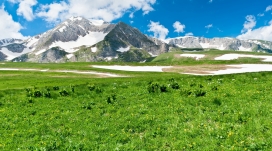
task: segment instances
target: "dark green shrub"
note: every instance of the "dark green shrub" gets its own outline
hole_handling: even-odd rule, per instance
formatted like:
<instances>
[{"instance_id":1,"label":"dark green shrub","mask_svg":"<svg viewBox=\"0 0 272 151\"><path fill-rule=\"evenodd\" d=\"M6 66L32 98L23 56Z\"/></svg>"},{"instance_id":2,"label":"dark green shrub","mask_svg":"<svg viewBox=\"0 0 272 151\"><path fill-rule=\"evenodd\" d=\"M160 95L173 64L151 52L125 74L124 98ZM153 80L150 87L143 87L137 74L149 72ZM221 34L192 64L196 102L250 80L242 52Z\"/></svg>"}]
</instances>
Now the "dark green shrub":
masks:
<instances>
[{"instance_id":1,"label":"dark green shrub","mask_svg":"<svg viewBox=\"0 0 272 151\"><path fill-rule=\"evenodd\" d=\"M222 103L220 99L216 98L214 98L213 101L214 104L220 106Z\"/></svg>"},{"instance_id":2,"label":"dark green shrub","mask_svg":"<svg viewBox=\"0 0 272 151\"><path fill-rule=\"evenodd\" d=\"M180 87L178 83L176 82L174 82L170 84L171 88L174 89L180 89Z\"/></svg>"},{"instance_id":3,"label":"dark green shrub","mask_svg":"<svg viewBox=\"0 0 272 151\"><path fill-rule=\"evenodd\" d=\"M96 93L102 93L102 89L100 87L96 87L95 90Z\"/></svg>"},{"instance_id":4,"label":"dark green shrub","mask_svg":"<svg viewBox=\"0 0 272 151\"><path fill-rule=\"evenodd\" d=\"M199 90L195 90L195 97L201 97L206 95L206 91L202 90L203 89L197 89Z\"/></svg>"},{"instance_id":5,"label":"dark green shrub","mask_svg":"<svg viewBox=\"0 0 272 151\"><path fill-rule=\"evenodd\" d=\"M94 91L96 87L94 86L96 85L90 84L87 86L90 91Z\"/></svg>"},{"instance_id":6,"label":"dark green shrub","mask_svg":"<svg viewBox=\"0 0 272 151\"><path fill-rule=\"evenodd\" d=\"M148 86L148 91L149 93L153 93L160 92L160 87L159 83L150 83Z\"/></svg>"},{"instance_id":7,"label":"dark green shrub","mask_svg":"<svg viewBox=\"0 0 272 151\"><path fill-rule=\"evenodd\" d=\"M92 85L94 84L90 84L87 86L90 91L95 91L97 93L102 93L102 89L98 86Z\"/></svg>"},{"instance_id":8,"label":"dark green shrub","mask_svg":"<svg viewBox=\"0 0 272 151\"><path fill-rule=\"evenodd\" d=\"M90 103L85 104L84 102L82 108L88 110L90 110L94 107L91 107L95 105L95 103L91 102L92 103Z\"/></svg>"},{"instance_id":9,"label":"dark green shrub","mask_svg":"<svg viewBox=\"0 0 272 151\"><path fill-rule=\"evenodd\" d=\"M32 96L37 98L42 96L42 92L38 90L34 90L33 94L34 95Z\"/></svg>"},{"instance_id":10,"label":"dark green shrub","mask_svg":"<svg viewBox=\"0 0 272 151\"><path fill-rule=\"evenodd\" d=\"M68 90L67 92L64 88L64 90L59 91L60 96L68 96L69 95Z\"/></svg>"},{"instance_id":11,"label":"dark green shrub","mask_svg":"<svg viewBox=\"0 0 272 151\"><path fill-rule=\"evenodd\" d=\"M43 96L47 98L50 98L51 96L50 90L48 88L44 93L43 91Z\"/></svg>"},{"instance_id":12,"label":"dark green shrub","mask_svg":"<svg viewBox=\"0 0 272 151\"><path fill-rule=\"evenodd\" d=\"M168 92L168 88L167 85L163 84L161 85L160 86L160 91L163 92Z\"/></svg>"},{"instance_id":13,"label":"dark green shrub","mask_svg":"<svg viewBox=\"0 0 272 151\"><path fill-rule=\"evenodd\" d=\"M74 85L70 85L71 90L74 94L74 90L75 86Z\"/></svg>"},{"instance_id":14,"label":"dark green shrub","mask_svg":"<svg viewBox=\"0 0 272 151\"><path fill-rule=\"evenodd\" d=\"M107 102L108 104L112 104L116 101L117 97L116 99L116 94L113 94L107 97Z\"/></svg>"},{"instance_id":15,"label":"dark green shrub","mask_svg":"<svg viewBox=\"0 0 272 151\"><path fill-rule=\"evenodd\" d=\"M170 82L170 87L173 89L180 89L180 87L178 83L176 82L174 78L172 78L168 81Z\"/></svg>"},{"instance_id":16,"label":"dark green shrub","mask_svg":"<svg viewBox=\"0 0 272 151\"><path fill-rule=\"evenodd\" d=\"M32 90L29 88L25 88L26 92L26 96L29 97L33 96L32 95Z\"/></svg>"},{"instance_id":17,"label":"dark green shrub","mask_svg":"<svg viewBox=\"0 0 272 151\"><path fill-rule=\"evenodd\" d=\"M180 94L183 96L190 96L193 92L191 90L187 89L182 89Z\"/></svg>"},{"instance_id":18,"label":"dark green shrub","mask_svg":"<svg viewBox=\"0 0 272 151\"><path fill-rule=\"evenodd\" d=\"M218 89L218 87L216 86L212 86L211 90L213 91L217 91Z\"/></svg>"},{"instance_id":19,"label":"dark green shrub","mask_svg":"<svg viewBox=\"0 0 272 151\"><path fill-rule=\"evenodd\" d=\"M53 86L53 90L59 90L59 86Z\"/></svg>"}]
</instances>

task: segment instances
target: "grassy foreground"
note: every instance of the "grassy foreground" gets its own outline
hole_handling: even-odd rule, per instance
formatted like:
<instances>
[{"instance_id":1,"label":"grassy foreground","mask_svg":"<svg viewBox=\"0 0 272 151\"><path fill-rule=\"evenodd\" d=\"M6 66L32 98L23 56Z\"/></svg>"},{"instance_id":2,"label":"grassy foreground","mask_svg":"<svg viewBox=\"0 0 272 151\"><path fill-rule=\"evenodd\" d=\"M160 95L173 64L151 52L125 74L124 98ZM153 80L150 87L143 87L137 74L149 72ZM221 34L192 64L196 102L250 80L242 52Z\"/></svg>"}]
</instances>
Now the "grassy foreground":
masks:
<instances>
[{"instance_id":1,"label":"grassy foreground","mask_svg":"<svg viewBox=\"0 0 272 151\"><path fill-rule=\"evenodd\" d=\"M58 78L48 80L45 76L52 77L51 73L34 77L35 73L27 73L32 75L32 81L41 82L36 85L26 83L20 86L15 84L25 72L18 72L6 71L6 77L2 78L1 83L5 81L9 74L19 74L20 76L13 75L15 79L10 78L10 83L14 83L11 88L2 87L0 91L0 150L270 150L272 146L272 102L272 96L271 92L272 86L272 73L267 72L218 76L195 76L171 74L148 74L142 77L126 78L92 79L85 76Z\"/></svg>"}]
</instances>

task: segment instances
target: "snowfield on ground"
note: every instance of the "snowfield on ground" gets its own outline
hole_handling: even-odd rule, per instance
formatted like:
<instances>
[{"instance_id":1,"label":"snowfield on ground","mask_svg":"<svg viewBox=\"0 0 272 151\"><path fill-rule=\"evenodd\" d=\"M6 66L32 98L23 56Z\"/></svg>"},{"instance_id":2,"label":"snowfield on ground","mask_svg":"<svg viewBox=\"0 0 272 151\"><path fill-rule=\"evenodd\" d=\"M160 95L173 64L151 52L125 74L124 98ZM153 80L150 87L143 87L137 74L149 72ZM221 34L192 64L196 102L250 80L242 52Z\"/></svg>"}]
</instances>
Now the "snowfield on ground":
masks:
<instances>
[{"instance_id":1,"label":"snowfield on ground","mask_svg":"<svg viewBox=\"0 0 272 151\"><path fill-rule=\"evenodd\" d=\"M80 36L79 37L76 41L64 42L58 41L53 43L49 48L57 47L58 46L65 50L66 52L71 53L72 53L78 50L79 49L74 49L76 48L84 45L86 46L90 46L95 44L103 40L108 33L98 32L88 32L90 33L85 36L84 37ZM39 54L41 53L36 53L36 55Z\"/></svg>"},{"instance_id":2,"label":"snowfield on ground","mask_svg":"<svg viewBox=\"0 0 272 151\"><path fill-rule=\"evenodd\" d=\"M130 71L145 72L163 72L163 69L166 68L170 68L173 66L121 66L117 65L111 66L94 65L91 67L98 68L106 69L115 70Z\"/></svg>"},{"instance_id":3,"label":"snowfield on ground","mask_svg":"<svg viewBox=\"0 0 272 151\"><path fill-rule=\"evenodd\" d=\"M256 58L265 59L262 61L267 62L272 62L272 56L258 55L251 55L235 54L226 54L219 57L216 57L215 60L231 60L238 59L240 57L245 57Z\"/></svg>"},{"instance_id":4,"label":"snowfield on ground","mask_svg":"<svg viewBox=\"0 0 272 151\"><path fill-rule=\"evenodd\" d=\"M272 64L241 64L239 65L226 65L227 67L228 68L224 70L210 71L205 71L209 73L208 74L204 73L205 74L186 73L184 74L201 75L214 75L233 74L240 73L255 72L272 71ZM91 67L98 68L114 70L130 71L147 72L163 72L163 69L166 68L172 68L172 66L120 66L116 65L110 66L106 66L94 65Z\"/></svg>"},{"instance_id":5,"label":"snowfield on ground","mask_svg":"<svg viewBox=\"0 0 272 151\"><path fill-rule=\"evenodd\" d=\"M97 72L91 71L93 72L87 71L82 71L66 70L57 70L41 69L43 70L39 69L27 69L11 68L0 68L0 71L31 71L46 72L53 72L68 73L86 74L91 74L104 76L111 77L125 77L123 76L122 76L114 74L108 73Z\"/></svg>"},{"instance_id":6,"label":"snowfield on ground","mask_svg":"<svg viewBox=\"0 0 272 151\"><path fill-rule=\"evenodd\" d=\"M182 54L179 56L183 57L196 58L194 59L198 60L205 57L205 55L201 54Z\"/></svg>"},{"instance_id":7,"label":"snowfield on ground","mask_svg":"<svg viewBox=\"0 0 272 151\"><path fill-rule=\"evenodd\" d=\"M228 67L232 67L231 68L223 70L213 71L209 72L213 75L231 74L239 73L256 72L268 71L272 71L272 64L241 64L239 65L227 65Z\"/></svg>"}]
</instances>

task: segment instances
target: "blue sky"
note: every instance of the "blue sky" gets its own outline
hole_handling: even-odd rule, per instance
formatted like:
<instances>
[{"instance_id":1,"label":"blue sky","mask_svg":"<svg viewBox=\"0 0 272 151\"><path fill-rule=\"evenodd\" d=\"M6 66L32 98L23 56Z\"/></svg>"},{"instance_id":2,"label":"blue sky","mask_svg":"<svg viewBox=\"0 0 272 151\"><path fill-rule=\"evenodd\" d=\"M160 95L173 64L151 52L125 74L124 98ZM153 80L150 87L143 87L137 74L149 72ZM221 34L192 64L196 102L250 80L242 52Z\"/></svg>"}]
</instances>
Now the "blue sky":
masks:
<instances>
[{"instance_id":1,"label":"blue sky","mask_svg":"<svg viewBox=\"0 0 272 151\"><path fill-rule=\"evenodd\" d=\"M1 21L0 28L1 38L21 38L29 36L33 36L52 28L60 22L72 16L82 16L86 18L101 19L115 23L122 21L132 26L137 28L144 33L161 39L189 35L212 38L213 37L236 37L242 39L260 39L272 41L272 0L124 0L67 0L63 1L55 0L0 0L0 17ZM175 22L175 27L173 26Z\"/></svg>"}]
</instances>

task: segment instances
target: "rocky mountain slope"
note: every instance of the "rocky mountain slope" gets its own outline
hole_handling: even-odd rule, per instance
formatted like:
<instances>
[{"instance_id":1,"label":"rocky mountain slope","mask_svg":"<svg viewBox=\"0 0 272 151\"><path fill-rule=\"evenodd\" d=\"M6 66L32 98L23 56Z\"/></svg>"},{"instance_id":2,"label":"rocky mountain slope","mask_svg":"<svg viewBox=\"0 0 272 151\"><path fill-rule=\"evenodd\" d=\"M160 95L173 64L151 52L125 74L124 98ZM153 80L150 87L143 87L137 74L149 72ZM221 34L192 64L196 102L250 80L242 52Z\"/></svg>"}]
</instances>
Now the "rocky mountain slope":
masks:
<instances>
[{"instance_id":1,"label":"rocky mountain slope","mask_svg":"<svg viewBox=\"0 0 272 151\"><path fill-rule=\"evenodd\" d=\"M208 38L188 36L169 39L163 41L146 36L137 29L130 26L122 22L115 24L108 23L103 21L93 21L80 17L71 17L54 28L46 32L23 41L19 39L8 39L0 40L0 61L37 62L45 63L46 62L53 62L98 61L107 61L111 60L122 61L144 61L149 58L170 51L171 47L190 48L196 48L215 49L226 50L249 51L272 52L272 42L257 40L241 40L233 38Z\"/></svg>"},{"instance_id":2,"label":"rocky mountain slope","mask_svg":"<svg viewBox=\"0 0 272 151\"><path fill-rule=\"evenodd\" d=\"M184 37L180 37L176 38L168 39L165 41L169 44L175 45L181 48L197 48L212 49L227 50L246 51L251 51L266 52L271 53L272 47L272 42L259 40L241 40L233 38L209 38L199 37L188 36Z\"/></svg>"},{"instance_id":3,"label":"rocky mountain slope","mask_svg":"<svg viewBox=\"0 0 272 151\"><path fill-rule=\"evenodd\" d=\"M138 59L130 61L139 61L139 58L142 61L149 57L169 51L169 45L156 39L151 38L143 34L137 29L130 26L124 23L120 22L116 24L112 24L104 22L93 22L81 17L72 17L47 32L41 34L30 38L23 42L23 45L32 52L19 56L6 58L7 60L18 61L43 62L76 61L105 61L114 59L118 60L119 56L123 57L122 53L130 51L134 52L138 49L137 54L142 57L133 57ZM64 51L67 53L61 53L62 58L54 61L54 57L51 55L46 57L50 58L45 59L44 55L48 53L48 51ZM134 55L136 53L130 53Z\"/></svg>"}]
</instances>

